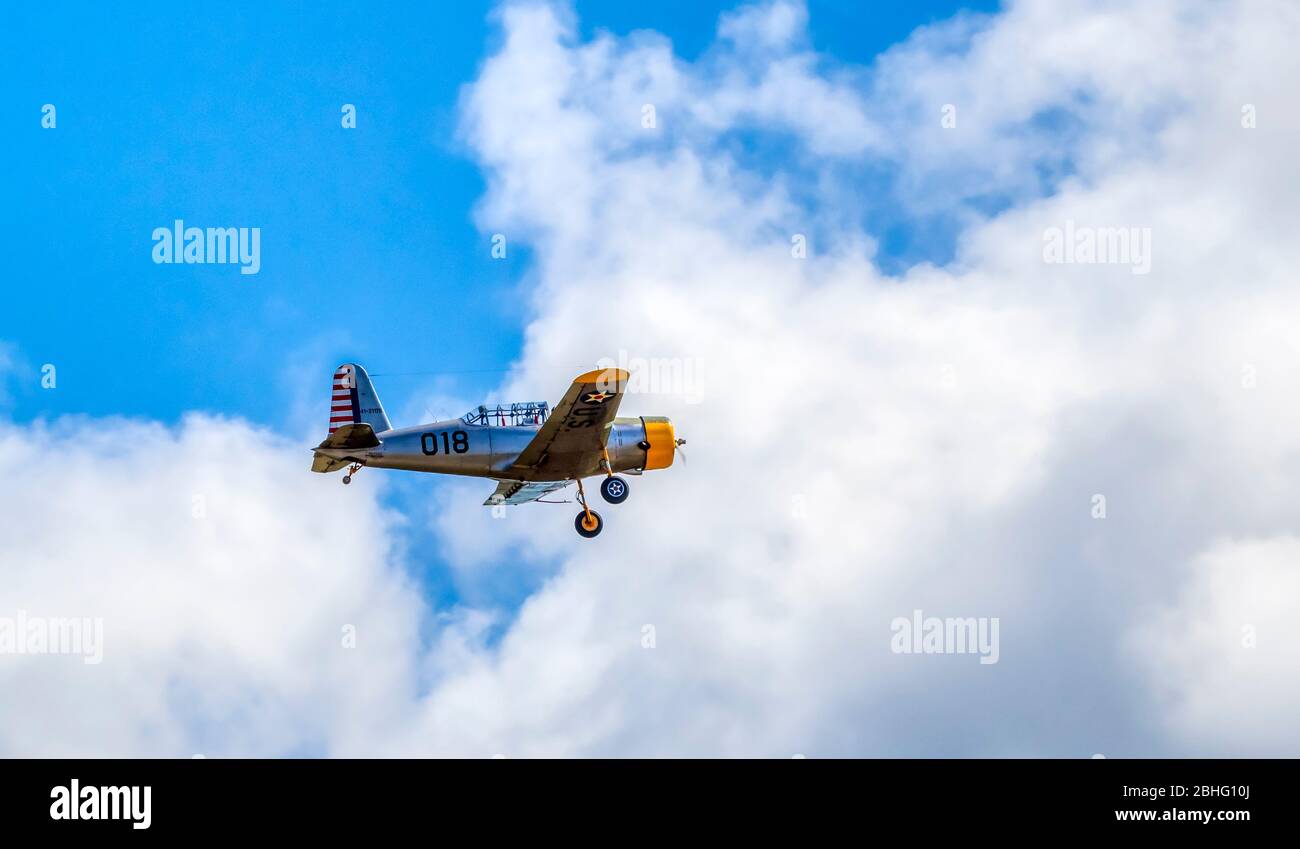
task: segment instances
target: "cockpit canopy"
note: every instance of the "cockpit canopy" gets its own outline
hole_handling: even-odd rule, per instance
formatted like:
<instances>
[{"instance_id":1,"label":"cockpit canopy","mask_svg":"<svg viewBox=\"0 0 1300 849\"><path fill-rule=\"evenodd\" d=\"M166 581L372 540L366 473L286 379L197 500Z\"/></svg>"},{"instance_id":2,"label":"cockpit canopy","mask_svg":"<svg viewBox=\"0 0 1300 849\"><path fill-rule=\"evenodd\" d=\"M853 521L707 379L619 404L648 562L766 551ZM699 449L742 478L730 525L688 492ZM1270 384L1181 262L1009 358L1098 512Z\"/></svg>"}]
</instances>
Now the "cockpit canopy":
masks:
<instances>
[{"instance_id":1,"label":"cockpit canopy","mask_svg":"<svg viewBox=\"0 0 1300 849\"><path fill-rule=\"evenodd\" d=\"M519 402L506 405L497 405L493 407L482 405L464 415L462 419L466 424L484 426L537 426L544 422L550 410L547 402Z\"/></svg>"}]
</instances>

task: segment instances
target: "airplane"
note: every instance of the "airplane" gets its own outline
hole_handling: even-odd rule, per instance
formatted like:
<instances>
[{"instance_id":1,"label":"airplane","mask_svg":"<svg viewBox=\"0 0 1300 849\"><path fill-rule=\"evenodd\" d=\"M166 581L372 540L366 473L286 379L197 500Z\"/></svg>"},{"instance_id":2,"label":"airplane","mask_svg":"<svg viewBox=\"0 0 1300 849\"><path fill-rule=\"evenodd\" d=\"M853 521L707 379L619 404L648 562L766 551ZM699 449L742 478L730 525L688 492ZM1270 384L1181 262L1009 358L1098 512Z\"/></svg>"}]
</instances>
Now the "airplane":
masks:
<instances>
[{"instance_id":1,"label":"airplane","mask_svg":"<svg viewBox=\"0 0 1300 849\"><path fill-rule=\"evenodd\" d=\"M670 467L685 440L676 438L672 422L667 417L617 417L617 412L630 376L628 371L616 368L597 369L578 376L553 410L546 402L527 402L491 407L483 405L458 418L394 430L364 368L354 362L338 366L333 376L328 436L315 448L311 471L326 474L349 467L341 481L346 485L363 466L490 478L498 484L483 506L515 505L536 501L575 482L582 511L577 514L574 527L583 538L595 538L603 528L603 518L588 505L582 478L604 474L599 490L606 503L622 504L630 494L627 481L616 473L632 475Z\"/></svg>"}]
</instances>

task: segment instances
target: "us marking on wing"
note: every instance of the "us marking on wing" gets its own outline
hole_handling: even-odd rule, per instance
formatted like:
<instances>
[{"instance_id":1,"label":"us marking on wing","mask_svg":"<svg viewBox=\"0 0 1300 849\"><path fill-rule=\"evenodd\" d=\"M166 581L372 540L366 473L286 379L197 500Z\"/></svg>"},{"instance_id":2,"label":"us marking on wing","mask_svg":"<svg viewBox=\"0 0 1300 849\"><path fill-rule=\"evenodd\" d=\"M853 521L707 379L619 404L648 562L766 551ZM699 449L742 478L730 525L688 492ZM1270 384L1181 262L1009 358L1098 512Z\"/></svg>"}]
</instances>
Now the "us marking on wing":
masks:
<instances>
[{"instance_id":1,"label":"us marking on wing","mask_svg":"<svg viewBox=\"0 0 1300 849\"><path fill-rule=\"evenodd\" d=\"M581 475L595 465L605 448L608 437L608 429L616 416L630 376L626 370L611 368L591 371L577 377L537 434L511 466L511 471L518 474L521 480L556 479Z\"/></svg>"}]
</instances>

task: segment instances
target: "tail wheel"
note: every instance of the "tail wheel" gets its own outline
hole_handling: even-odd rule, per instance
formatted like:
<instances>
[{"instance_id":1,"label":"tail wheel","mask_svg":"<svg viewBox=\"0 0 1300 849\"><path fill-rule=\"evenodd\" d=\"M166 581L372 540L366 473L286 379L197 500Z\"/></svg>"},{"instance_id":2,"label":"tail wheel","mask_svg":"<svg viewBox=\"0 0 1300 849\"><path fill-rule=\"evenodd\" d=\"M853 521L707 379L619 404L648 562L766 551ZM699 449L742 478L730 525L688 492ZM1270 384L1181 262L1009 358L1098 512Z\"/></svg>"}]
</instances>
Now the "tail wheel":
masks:
<instances>
[{"instance_id":1,"label":"tail wheel","mask_svg":"<svg viewBox=\"0 0 1300 849\"><path fill-rule=\"evenodd\" d=\"M584 510L577 515L575 521L575 527L579 535L585 538L593 538L597 536L603 528L603 521L597 512Z\"/></svg>"},{"instance_id":2,"label":"tail wheel","mask_svg":"<svg viewBox=\"0 0 1300 849\"><path fill-rule=\"evenodd\" d=\"M609 476L602 481L600 489L602 497L610 504L621 504L626 500L629 494L629 487L623 478L615 476Z\"/></svg>"}]
</instances>

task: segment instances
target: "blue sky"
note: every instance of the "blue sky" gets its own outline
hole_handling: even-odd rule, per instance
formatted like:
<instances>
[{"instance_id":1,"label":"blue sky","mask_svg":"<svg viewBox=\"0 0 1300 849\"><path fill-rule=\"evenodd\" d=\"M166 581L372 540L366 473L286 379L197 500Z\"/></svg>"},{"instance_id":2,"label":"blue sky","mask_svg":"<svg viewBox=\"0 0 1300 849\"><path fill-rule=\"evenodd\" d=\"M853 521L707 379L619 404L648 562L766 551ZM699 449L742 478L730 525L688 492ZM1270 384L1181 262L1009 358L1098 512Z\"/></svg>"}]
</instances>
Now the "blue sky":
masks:
<instances>
[{"instance_id":1,"label":"blue sky","mask_svg":"<svg viewBox=\"0 0 1300 849\"><path fill-rule=\"evenodd\" d=\"M20 367L10 378L11 414L18 421L73 413L175 420L187 410L215 411L285 428L296 385L311 375L323 410L327 377L336 363L355 358L378 374L438 371L446 394L469 398L488 396L518 352L528 314L528 245L510 244L505 260L494 260L472 214L485 183L457 136L457 98L498 38L488 4L273 4L252 8L205 6L178 15L174 3L116 7L55 3L6 12L7 52L16 55L8 81L4 159L19 165L6 177L5 232L10 318L0 334ZM972 5L947 2L880 4L864 19L860 4L812 2L809 21L815 48L841 61L864 63L915 28ZM697 59L713 38L718 14L737 4L583 2L576 7L582 33L652 29L670 37L680 58ZM262 228L262 271L243 277L233 265L154 265L150 232L180 217L193 226L242 226ZM418 381L396 376L376 380L389 408L407 406ZM60 392L39 392L37 368L56 364ZM57 106L57 130L40 128L40 108L47 102ZM357 105L357 129L340 128L342 103ZM884 227L885 252L907 237ZM540 393L559 395L563 379Z\"/></svg>"}]
</instances>

